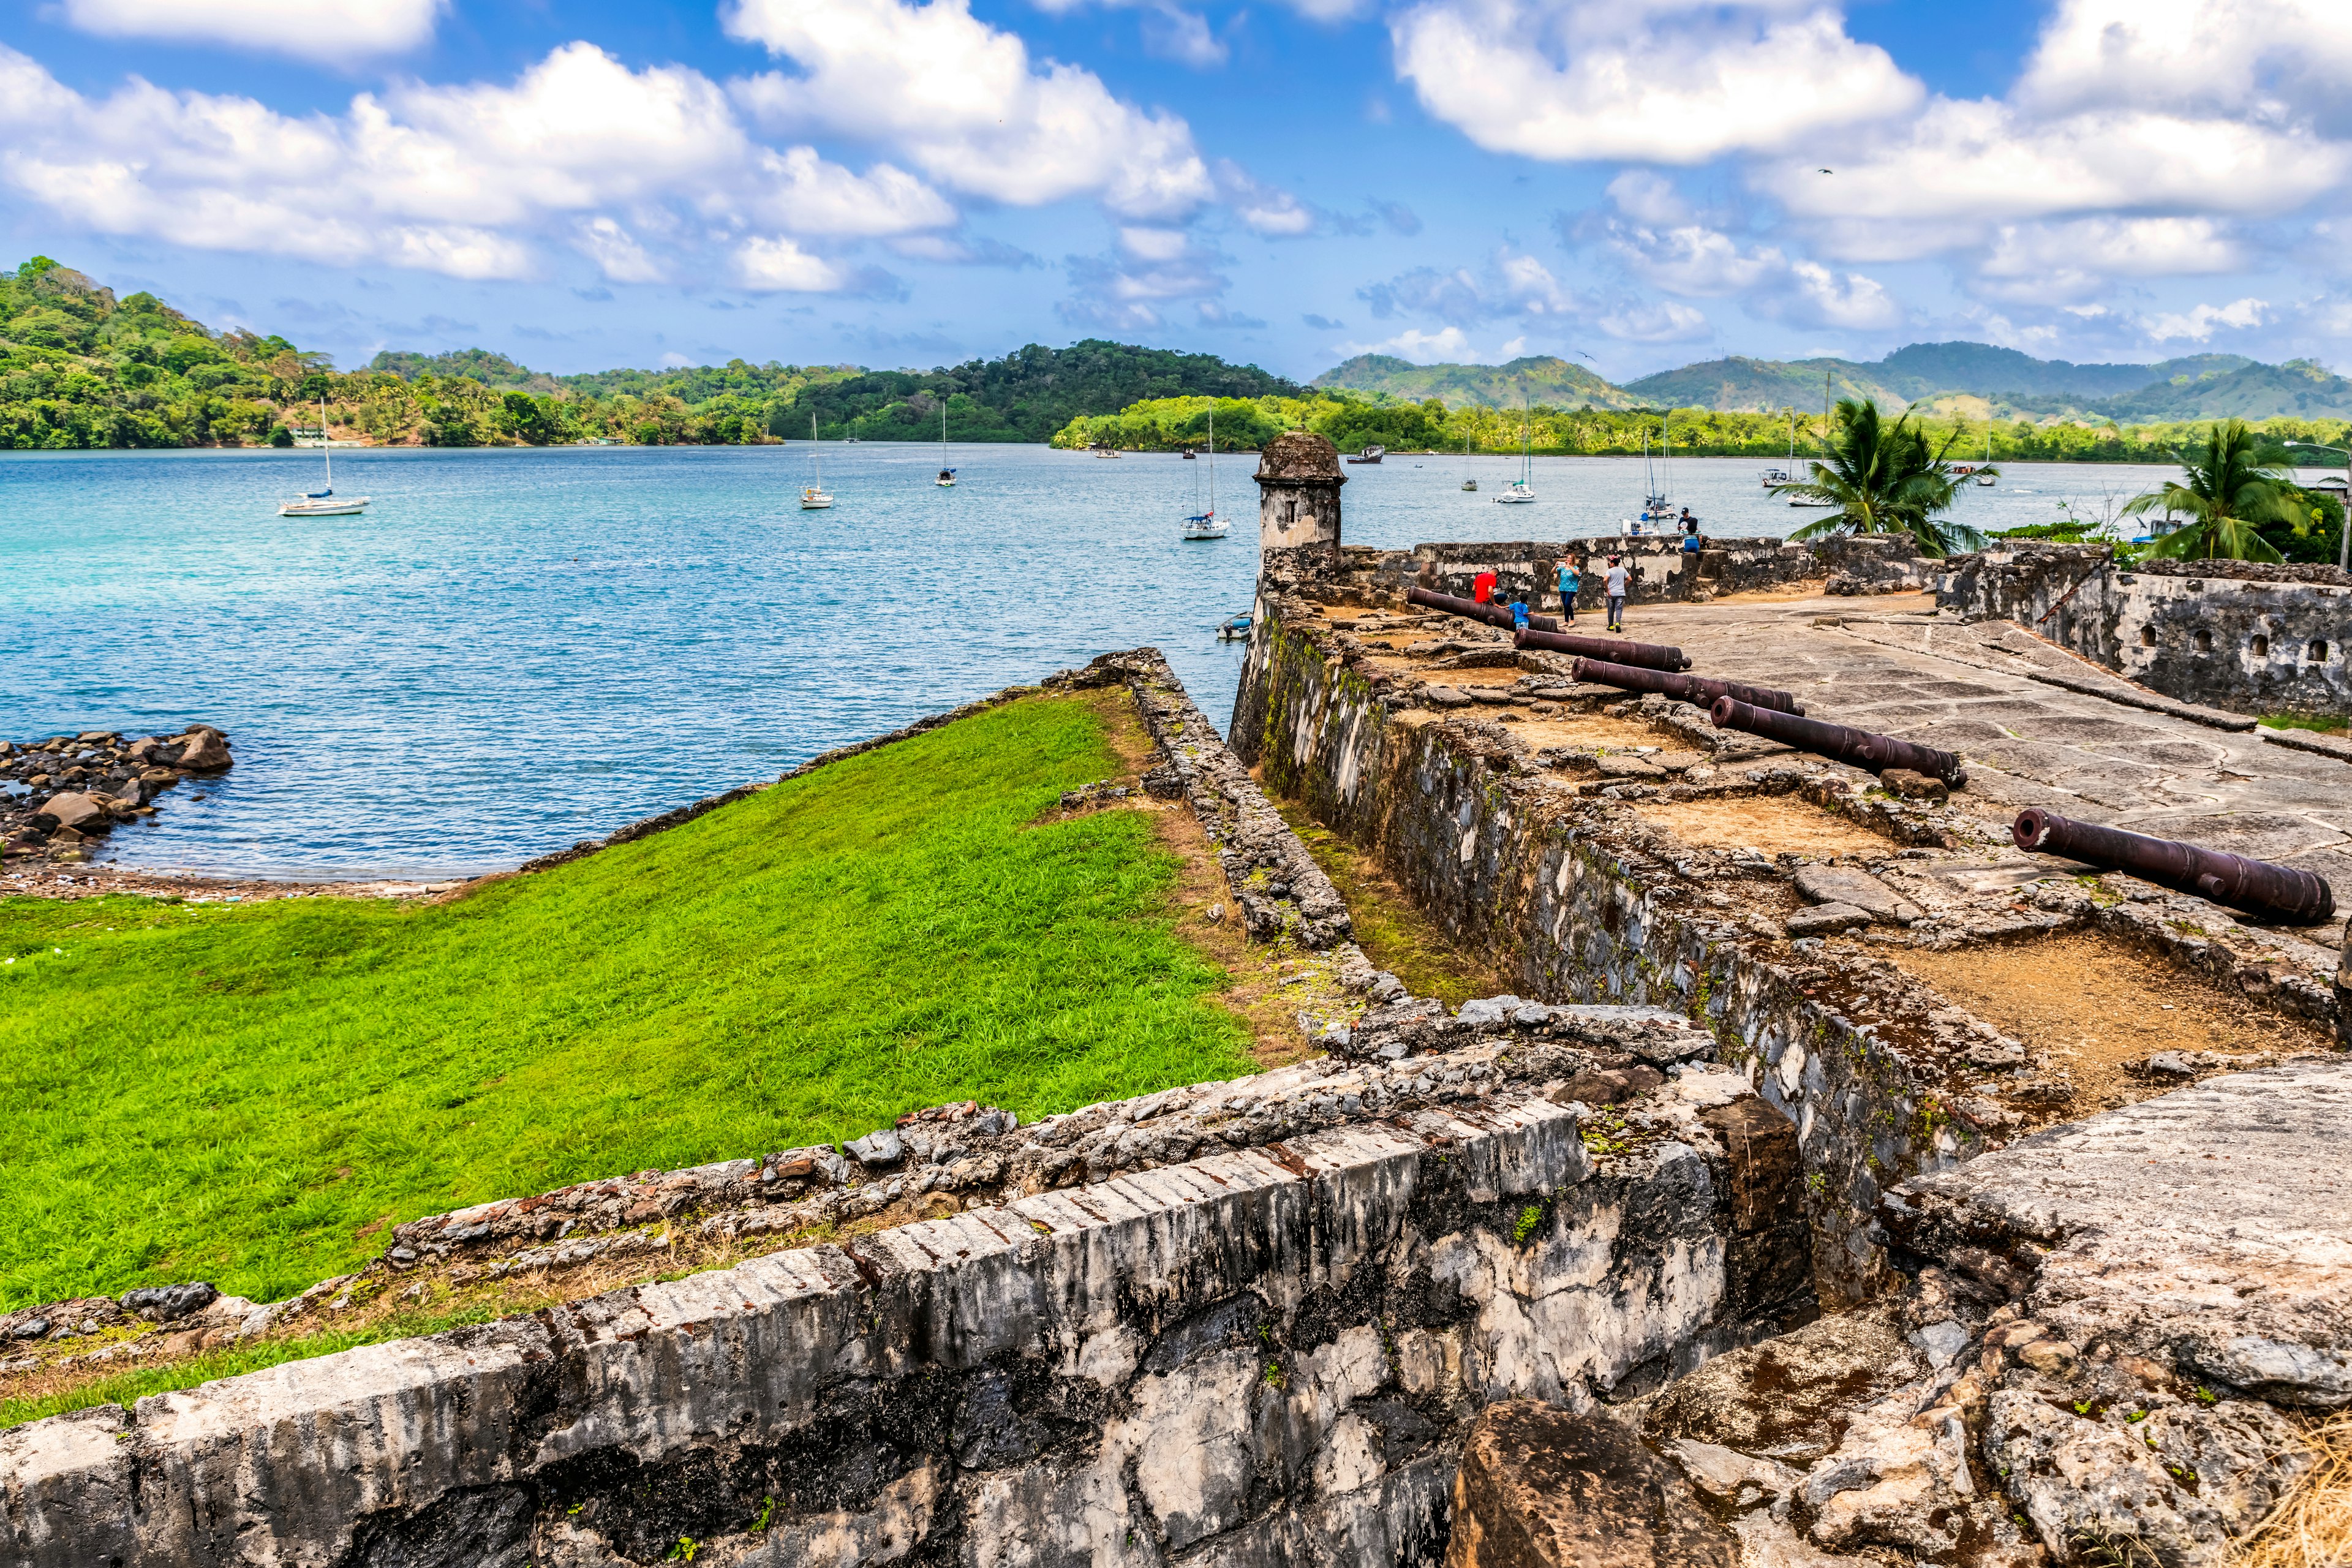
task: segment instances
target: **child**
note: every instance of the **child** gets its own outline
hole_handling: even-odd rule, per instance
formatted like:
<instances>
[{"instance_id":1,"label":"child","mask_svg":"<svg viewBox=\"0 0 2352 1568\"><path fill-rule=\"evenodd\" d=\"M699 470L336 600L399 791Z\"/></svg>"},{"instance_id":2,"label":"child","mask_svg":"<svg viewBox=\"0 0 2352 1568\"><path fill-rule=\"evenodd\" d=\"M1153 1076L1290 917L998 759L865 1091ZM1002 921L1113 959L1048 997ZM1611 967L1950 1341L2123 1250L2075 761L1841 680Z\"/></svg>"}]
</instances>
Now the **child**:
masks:
<instances>
[{"instance_id":1,"label":"child","mask_svg":"<svg viewBox=\"0 0 2352 1568\"><path fill-rule=\"evenodd\" d=\"M1528 607L1524 601L1513 601L1508 607L1513 618L1515 632L1524 632L1528 629L1529 620Z\"/></svg>"}]
</instances>

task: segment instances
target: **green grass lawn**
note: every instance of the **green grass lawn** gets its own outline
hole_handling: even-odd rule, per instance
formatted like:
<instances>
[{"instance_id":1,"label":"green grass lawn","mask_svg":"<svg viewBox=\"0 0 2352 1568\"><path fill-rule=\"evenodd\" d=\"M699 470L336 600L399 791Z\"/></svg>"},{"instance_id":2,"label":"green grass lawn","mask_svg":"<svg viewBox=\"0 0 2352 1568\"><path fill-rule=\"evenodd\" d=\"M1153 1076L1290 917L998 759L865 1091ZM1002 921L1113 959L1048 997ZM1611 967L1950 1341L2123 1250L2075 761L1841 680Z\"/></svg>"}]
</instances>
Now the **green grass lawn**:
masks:
<instances>
[{"instance_id":1,"label":"green grass lawn","mask_svg":"<svg viewBox=\"0 0 2352 1568\"><path fill-rule=\"evenodd\" d=\"M675 1167L857 1134L919 1105L971 1098L1034 1115L1252 1069L1246 1029L1212 998L1227 977L1172 931L1166 910L1177 867L1142 813L1108 812L1027 826L1064 790L1122 770L1092 700L1025 700L828 767L656 836L438 906L320 899L203 907L132 899L0 901L0 1303L7 1306L200 1277L252 1300L279 1299L380 1250L380 1223L643 1168Z\"/></svg>"}]
</instances>

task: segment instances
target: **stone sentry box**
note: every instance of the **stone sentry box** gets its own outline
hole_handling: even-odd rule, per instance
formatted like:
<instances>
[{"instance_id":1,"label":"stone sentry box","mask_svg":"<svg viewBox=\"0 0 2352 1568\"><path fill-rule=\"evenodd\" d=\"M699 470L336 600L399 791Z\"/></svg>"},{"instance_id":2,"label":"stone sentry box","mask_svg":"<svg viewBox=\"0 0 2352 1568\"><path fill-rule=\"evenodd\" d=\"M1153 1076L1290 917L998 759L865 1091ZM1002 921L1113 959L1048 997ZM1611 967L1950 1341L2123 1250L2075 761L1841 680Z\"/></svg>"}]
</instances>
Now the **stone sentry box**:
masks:
<instances>
[{"instance_id":1,"label":"stone sentry box","mask_svg":"<svg viewBox=\"0 0 2352 1568\"><path fill-rule=\"evenodd\" d=\"M1308 551L1327 561L1337 561L1341 541L1340 487L1346 482L1334 445L1325 437L1304 431L1286 431L1264 447L1255 478L1261 489L1261 552Z\"/></svg>"}]
</instances>

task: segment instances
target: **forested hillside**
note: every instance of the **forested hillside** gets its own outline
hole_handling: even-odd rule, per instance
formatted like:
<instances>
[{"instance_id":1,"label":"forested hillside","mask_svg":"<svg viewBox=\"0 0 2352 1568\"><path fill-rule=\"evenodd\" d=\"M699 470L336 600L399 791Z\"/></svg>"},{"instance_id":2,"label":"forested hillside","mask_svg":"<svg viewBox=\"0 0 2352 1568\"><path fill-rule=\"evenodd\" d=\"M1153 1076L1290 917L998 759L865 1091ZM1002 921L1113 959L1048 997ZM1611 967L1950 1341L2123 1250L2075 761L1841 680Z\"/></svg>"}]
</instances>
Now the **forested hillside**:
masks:
<instances>
[{"instance_id":1,"label":"forested hillside","mask_svg":"<svg viewBox=\"0 0 2352 1568\"><path fill-rule=\"evenodd\" d=\"M2035 358L2014 350L1968 342L1909 344L1872 363L1831 357L1783 362L1733 355L1695 363L1615 385L1580 367L1554 358L1523 358L1500 366L1446 363L1417 366L1388 356L1360 355L1317 377L1314 385L1465 405L1517 407L1522 395L1556 408L1632 409L1698 408L1725 412L1817 411L1839 397L1868 398L1895 410L1925 402L1944 412L1954 400L1974 399L1973 414L2042 422L2102 423L2230 417L2352 417L2352 384L2305 360L2273 366L2232 354L2197 354L2153 363L2083 363Z\"/></svg>"},{"instance_id":2,"label":"forested hillside","mask_svg":"<svg viewBox=\"0 0 2352 1568\"><path fill-rule=\"evenodd\" d=\"M216 335L143 291L121 300L83 275L40 258L0 276L0 447L166 447L264 440L277 423L277 408L300 395L320 363L281 338L238 332Z\"/></svg>"},{"instance_id":3,"label":"forested hillside","mask_svg":"<svg viewBox=\"0 0 2352 1568\"><path fill-rule=\"evenodd\" d=\"M1318 376L1311 384L1318 389L1349 390L1383 395L1416 402L1436 397L1447 405L1517 408L1527 403L1614 409L1633 407L1640 399L1586 368L1554 356L1527 356L1494 366L1454 363L1421 366L1393 356L1363 353Z\"/></svg>"},{"instance_id":4,"label":"forested hillside","mask_svg":"<svg viewBox=\"0 0 2352 1568\"><path fill-rule=\"evenodd\" d=\"M314 437L321 397L334 439L441 446L566 443L730 444L806 437L813 415L824 439L935 440L944 400L949 437L960 441L1045 441L1076 416L1114 412L1139 399L1193 395L1250 398L1298 395L1303 389L1283 378L1214 357L1089 340L1060 351L1034 344L1003 357L922 372L745 363L656 371L625 369L563 376L536 373L506 355L479 348L434 354L386 350L363 369L348 373L278 337L213 331L143 292L121 300L84 275L43 258L0 277L0 448L288 444Z\"/></svg>"}]
</instances>

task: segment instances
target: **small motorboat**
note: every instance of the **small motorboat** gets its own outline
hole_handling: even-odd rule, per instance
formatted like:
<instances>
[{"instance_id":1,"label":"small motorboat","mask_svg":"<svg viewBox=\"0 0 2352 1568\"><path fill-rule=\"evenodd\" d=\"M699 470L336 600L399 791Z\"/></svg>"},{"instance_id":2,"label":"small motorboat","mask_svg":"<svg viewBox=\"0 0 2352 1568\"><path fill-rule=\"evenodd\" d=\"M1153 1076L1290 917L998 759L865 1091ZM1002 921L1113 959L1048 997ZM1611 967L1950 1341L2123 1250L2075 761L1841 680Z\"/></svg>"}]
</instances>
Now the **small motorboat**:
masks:
<instances>
[{"instance_id":1,"label":"small motorboat","mask_svg":"<svg viewBox=\"0 0 2352 1568\"><path fill-rule=\"evenodd\" d=\"M1380 445L1368 445L1358 454L1348 457L1345 461L1351 464L1380 464L1385 455L1385 447Z\"/></svg>"},{"instance_id":2,"label":"small motorboat","mask_svg":"<svg viewBox=\"0 0 2352 1568\"><path fill-rule=\"evenodd\" d=\"M1188 447L1181 450L1181 455L1183 460L1197 460L1197 453L1192 449Z\"/></svg>"},{"instance_id":3,"label":"small motorboat","mask_svg":"<svg viewBox=\"0 0 2352 1568\"><path fill-rule=\"evenodd\" d=\"M1781 468L1775 467L1763 470L1759 477L1761 485L1767 489L1792 482L1789 472Z\"/></svg>"},{"instance_id":4,"label":"small motorboat","mask_svg":"<svg viewBox=\"0 0 2352 1568\"><path fill-rule=\"evenodd\" d=\"M1251 615L1244 613L1230 617L1217 626L1216 632L1220 640L1239 640L1248 637L1252 623Z\"/></svg>"},{"instance_id":5,"label":"small motorboat","mask_svg":"<svg viewBox=\"0 0 2352 1568\"><path fill-rule=\"evenodd\" d=\"M1118 449L1106 443L1097 443L1090 448L1092 456L1097 458L1107 458L1115 459L1119 458L1121 455Z\"/></svg>"},{"instance_id":6,"label":"small motorboat","mask_svg":"<svg viewBox=\"0 0 2352 1568\"><path fill-rule=\"evenodd\" d=\"M1475 493L1479 489L1478 482L1474 479L1464 480L1460 488L1463 491Z\"/></svg>"}]
</instances>

